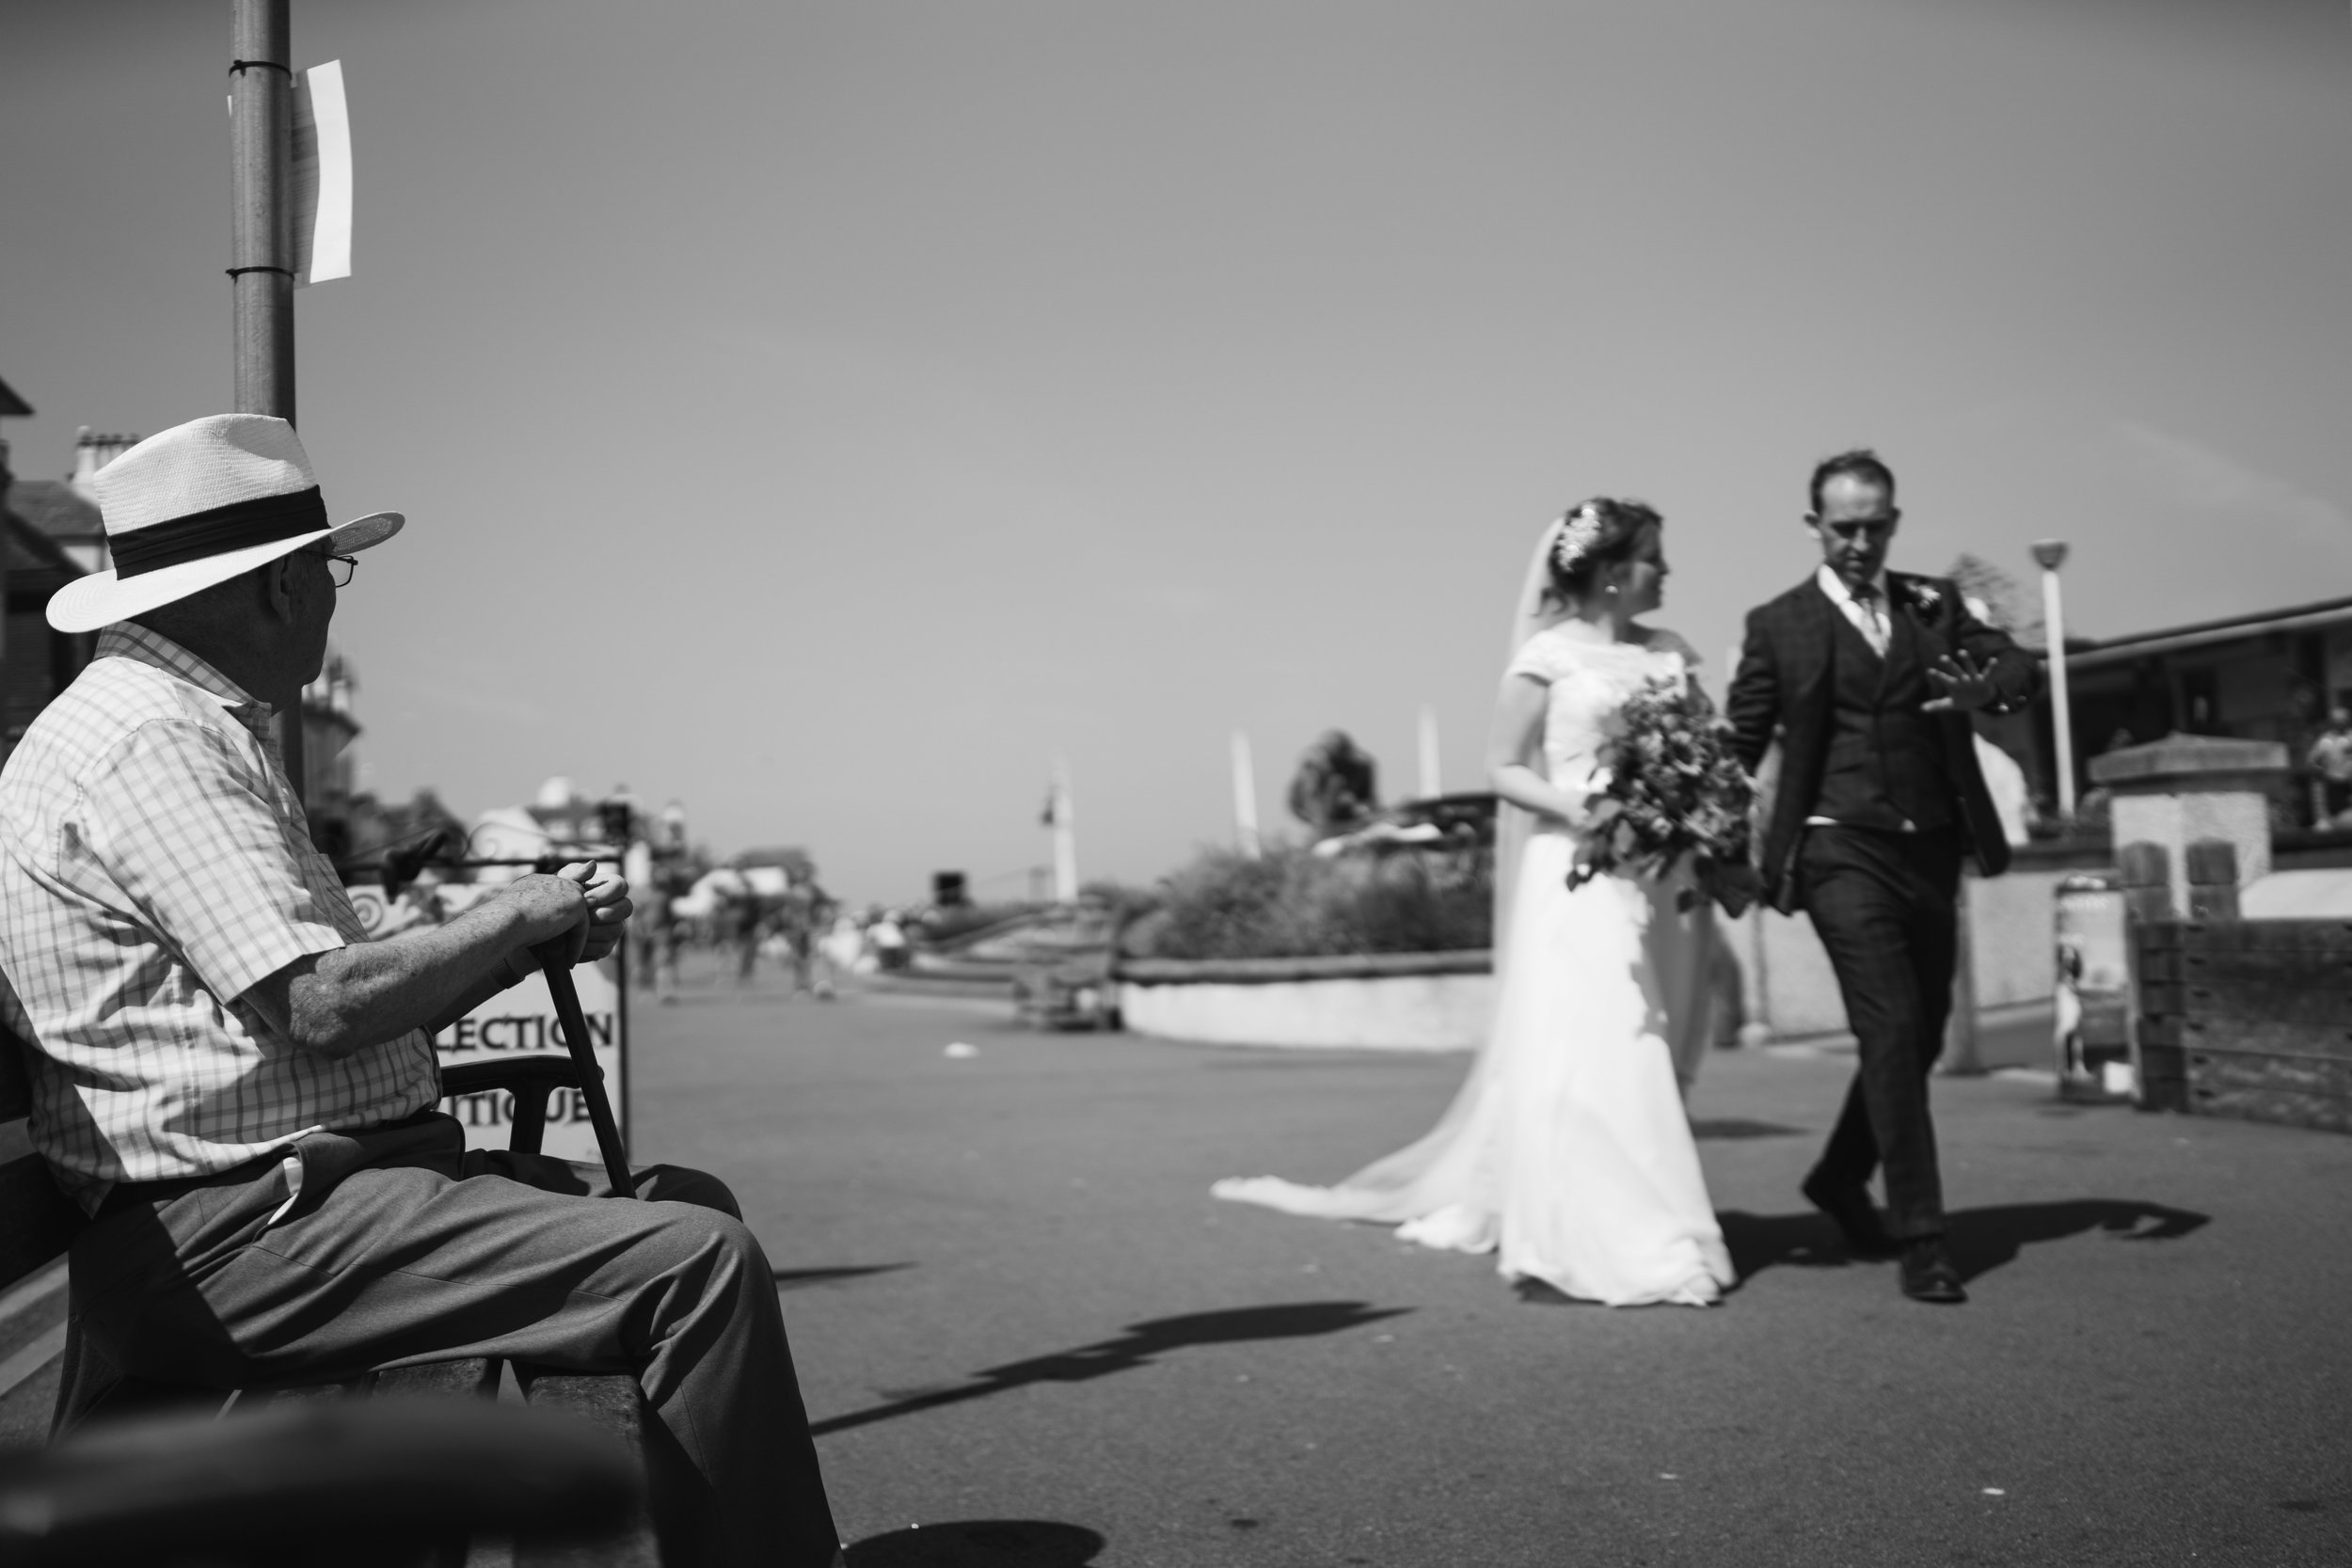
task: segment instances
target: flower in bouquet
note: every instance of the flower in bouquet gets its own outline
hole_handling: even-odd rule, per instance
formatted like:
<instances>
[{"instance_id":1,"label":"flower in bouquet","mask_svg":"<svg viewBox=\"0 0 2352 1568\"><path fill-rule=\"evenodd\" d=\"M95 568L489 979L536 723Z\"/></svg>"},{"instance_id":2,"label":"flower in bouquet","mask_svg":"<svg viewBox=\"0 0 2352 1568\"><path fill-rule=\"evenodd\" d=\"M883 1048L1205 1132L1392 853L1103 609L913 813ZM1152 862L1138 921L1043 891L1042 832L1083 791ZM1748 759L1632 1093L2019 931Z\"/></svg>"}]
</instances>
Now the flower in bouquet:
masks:
<instances>
[{"instance_id":1,"label":"flower in bouquet","mask_svg":"<svg viewBox=\"0 0 2352 1568\"><path fill-rule=\"evenodd\" d=\"M1618 729L1599 757L1605 778L1567 882L1571 889L1600 875L1622 873L1661 878L1688 859L1700 885L1735 913L1754 897L1748 857L1753 784L1729 747L1726 729L1702 692L1685 680L1659 677L1635 693L1620 710Z\"/></svg>"}]
</instances>

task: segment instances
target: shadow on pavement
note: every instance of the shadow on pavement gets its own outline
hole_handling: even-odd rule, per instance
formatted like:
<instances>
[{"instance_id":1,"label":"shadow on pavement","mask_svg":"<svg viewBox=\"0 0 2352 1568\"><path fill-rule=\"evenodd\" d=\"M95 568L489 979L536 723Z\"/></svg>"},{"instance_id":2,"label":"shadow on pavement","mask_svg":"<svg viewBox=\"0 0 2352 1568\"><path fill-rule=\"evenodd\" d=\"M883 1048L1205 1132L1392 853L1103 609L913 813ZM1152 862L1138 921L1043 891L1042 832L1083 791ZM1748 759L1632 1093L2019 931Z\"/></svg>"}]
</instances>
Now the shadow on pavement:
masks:
<instances>
[{"instance_id":1,"label":"shadow on pavement","mask_svg":"<svg viewBox=\"0 0 2352 1568\"><path fill-rule=\"evenodd\" d=\"M1737 1117L1695 1118L1690 1122L1692 1137L1697 1140L1741 1140L1777 1136L1800 1135L1806 1130L1786 1125Z\"/></svg>"},{"instance_id":2,"label":"shadow on pavement","mask_svg":"<svg viewBox=\"0 0 2352 1568\"><path fill-rule=\"evenodd\" d=\"M1317 1336L1343 1331L1401 1314L1408 1308L1375 1308L1358 1301L1303 1303L1239 1308L1155 1320L1128 1326L1120 1337L1052 1354L985 1370L965 1384L908 1390L882 1404L811 1424L810 1432L818 1436L1044 1382L1083 1382L1146 1365L1164 1353L1189 1346Z\"/></svg>"},{"instance_id":3,"label":"shadow on pavement","mask_svg":"<svg viewBox=\"0 0 2352 1568\"><path fill-rule=\"evenodd\" d=\"M2089 1198L1963 1210L1949 1215L1948 1246L1963 1279L1973 1279L2015 1260L2024 1244L2059 1240L2096 1230L2125 1241L2162 1241L2183 1238L2210 1222L2207 1215L2152 1203ZM1726 1210L1717 1216L1740 1281L1774 1265L1843 1266L1851 1261L1833 1222L1816 1212L1762 1216Z\"/></svg>"},{"instance_id":4,"label":"shadow on pavement","mask_svg":"<svg viewBox=\"0 0 2352 1568\"><path fill-rule=\"evenodd\" d=\"M1963 1279L1971 1279L2014 1260L2024 1244L2062 1239L2096 1229L2121 1240L2141 1242L2174 1240L2188 1235L2210 1222L2210 1216L2156 1204L2126 1200L2079 1199L2040 1204L2015 1205L1961 1211L1950 1215L1949 1247Z\"/></svg>"},{"instance_id":5,"label":"shadow on pavement","mask_svg":"<svg viewBox=\"0 0 2352 1568\"><path fill-rule=\"evenodd\" d=\"M1798 1213L1763 1216L1738 1211L1718 1211L1717 1218L1738 1278L1743 1283L1766 1268L1784 1264L1808 1267L1845 1266L1850 1260L1833 1221L1819 1212L1808 1210Z\"/></svg>"},{"instance_id":6,"label":"shadow on pavement","mask_svg":"<svg viewBox=\"0 0 2352 1568\"><path fill-rule=\"evenodd\" d=\"M914 1267L910 1261L891 1264L800 1269L775 1269L773 1276L779 1291L804 1288Z\"/></svg>"},{"instance_id":7,"label":"shadow on pavement","mask_svg":"<svg viewBox=\"0 0 2352 1568\"><path fill-rule=\"evenodd\" d=\"M1068 1524L1027 1520L953 1521L892 1531L850 1544L846 1553L850 1568L1081 1568L1092 1562L1105 1544L1102 1534Z\"/></svg>"}]
</instances>

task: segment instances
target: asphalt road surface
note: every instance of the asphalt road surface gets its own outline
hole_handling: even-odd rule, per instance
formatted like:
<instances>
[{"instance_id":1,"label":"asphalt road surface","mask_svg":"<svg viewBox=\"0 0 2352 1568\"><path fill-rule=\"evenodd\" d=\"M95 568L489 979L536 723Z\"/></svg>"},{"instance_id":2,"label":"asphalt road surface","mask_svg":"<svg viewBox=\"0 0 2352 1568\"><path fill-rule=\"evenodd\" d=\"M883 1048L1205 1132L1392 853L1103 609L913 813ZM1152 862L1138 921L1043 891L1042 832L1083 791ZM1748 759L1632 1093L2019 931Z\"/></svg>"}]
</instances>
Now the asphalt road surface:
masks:
<instances>
[{"instance_id":1,"label":"asphalt road surface","mask_svg":"<svg viewBox=\"0 0 2352 1568\"><path fill-rule=\"evenodd\" d=\"M1711 1188L1744 1281L1720 1307L1613 1309L1521 1297L1482 1259L1407 1247L1384 1229L1301 1220L1211 1200L1215 1177L1268 1172L1327 1181L1422 1132L1454 1089L1465 1057L1208 1049L1128 1037L1022 1033L988 1006L870 997L828 1005L707 989L639 1016L639 1154L708 1165L733 1180L778 1270L807 1400L852 1563L1181 1565L2352 1563L2352 1140L2297 1130L2057 1105L2046 1085L2013 1076L1938 1083L1936 1093L1967 1307L1932 1308L1899 1297L1892 1264L1848 1265L1795 1192L1845 1085L1845 1060L1736 1052L1709 1060L1692 1106Z\"/></svg>"},{"instance_id":2,"label":"asphalt road surface","mask_svg":"<svg viewBox=\"0 0 2352 1568\"><path fill-rule=\"evenodd\" d=\"M2352 1137L2055 1103L2046 1085L2013 1076L1937 1083L1936 1101L1968 1306L1937 1309L1900 1299L1891 1264L1848 1265L1795 1192L1845 1085L1845 1058L1734 1052L1708 1060L1692 1107L1708 1180L1743 1281L1720 1307L1612 1309L1521 1297L1482 1259L1407 1247L1384 1229L1301 1220L1211 1200L1214 1178L1267 1172L1329 1181L1425 1130L1459 1081L1466 1057L1207 1049L1127 1037L1022 1033L993 1006L879 997L788 1002L767 983L747 991L703 983L675 1006L637 1008L635 1132L638 1158L703 1164L731 1180L775 1265L810 1411L853 1568L1128 1568L1646 1564L2352 1564ZM55 1383L54 1365L0 1398L0 1441L38 1442Z\"/></svg>"}]
</instances>

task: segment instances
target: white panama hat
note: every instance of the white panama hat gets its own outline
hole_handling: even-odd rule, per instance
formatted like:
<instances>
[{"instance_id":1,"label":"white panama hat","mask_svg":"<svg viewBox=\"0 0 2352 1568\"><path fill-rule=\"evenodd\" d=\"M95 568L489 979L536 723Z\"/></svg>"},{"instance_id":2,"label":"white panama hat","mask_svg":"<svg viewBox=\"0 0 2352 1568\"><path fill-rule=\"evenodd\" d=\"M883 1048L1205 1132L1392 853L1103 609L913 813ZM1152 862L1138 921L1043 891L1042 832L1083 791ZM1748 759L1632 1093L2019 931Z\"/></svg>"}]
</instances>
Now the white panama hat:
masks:
<instances>
[{"instance_id":1,"label":"white panama hat","mask_svg":"<svg viewBox=\"0 0 2352 1568\"><path fill-rule=\"evenodd\" d=\"M82 633L132 618L208 588L323 539L332 540L335 553L349 554L378 545L401 530L405 518L399 513L378 513L329 527L315 476L293 427L283 420L253 413L204 417L161 432L130 448L92 477L115 567L67 582L48 602L47 620L58 632Z\"/></svg>"}]
</instances>

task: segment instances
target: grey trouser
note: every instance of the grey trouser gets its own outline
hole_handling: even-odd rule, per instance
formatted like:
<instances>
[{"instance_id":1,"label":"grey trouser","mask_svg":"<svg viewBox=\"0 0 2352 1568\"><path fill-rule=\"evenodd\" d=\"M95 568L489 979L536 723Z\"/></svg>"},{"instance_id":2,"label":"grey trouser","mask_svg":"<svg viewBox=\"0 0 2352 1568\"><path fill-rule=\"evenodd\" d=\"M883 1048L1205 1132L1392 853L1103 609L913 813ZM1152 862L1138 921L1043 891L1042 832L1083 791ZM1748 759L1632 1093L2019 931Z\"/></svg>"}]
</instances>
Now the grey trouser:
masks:
<instances>
[{"instance_id":1,"label":"grey trouser","mask_svg":"<svg viewBox=\"0 0 2352 1568\"><path fill-rule=\"evenodd\" d=\"M825 1568L838 1545L800 1396L771 1266L723 1182L696 1171L656 1165L639 1176L640 1201L612 1199L602 1170L543 1156L466 1149L455 1119L432 1112L388 1128L311 1135L294 1147L303 1166L300 1197L273 1224L289 1184L275 1160L178 1192L133 1189L113 1198L72 1245L70 1307L85 1346L63 1399L78 1409L115 1374L217 1388L345 1380L368 1370L472 1356L502 1356L575 1370L633 1372L654 1415L646 1435L657 1510L671 1560Z\"/></svg>"}]
</instances>

